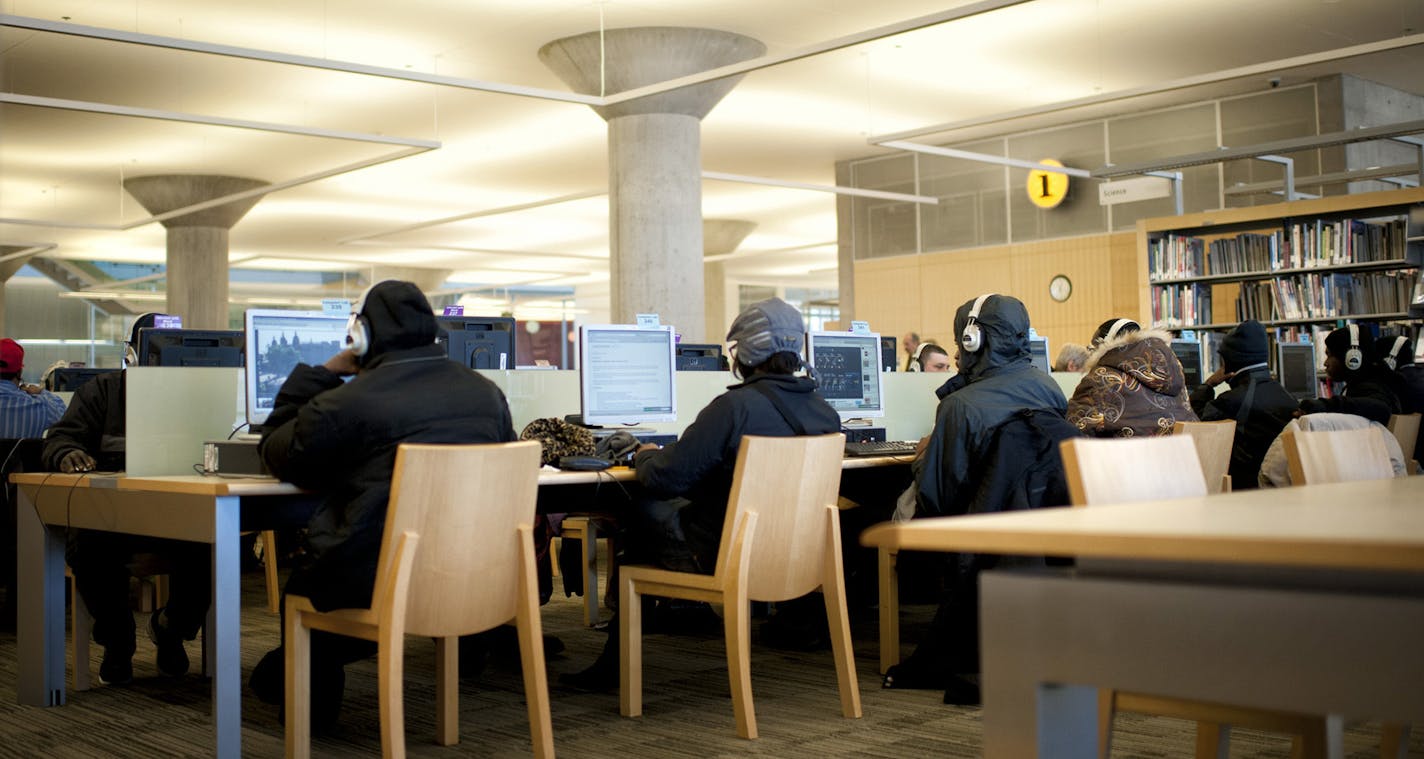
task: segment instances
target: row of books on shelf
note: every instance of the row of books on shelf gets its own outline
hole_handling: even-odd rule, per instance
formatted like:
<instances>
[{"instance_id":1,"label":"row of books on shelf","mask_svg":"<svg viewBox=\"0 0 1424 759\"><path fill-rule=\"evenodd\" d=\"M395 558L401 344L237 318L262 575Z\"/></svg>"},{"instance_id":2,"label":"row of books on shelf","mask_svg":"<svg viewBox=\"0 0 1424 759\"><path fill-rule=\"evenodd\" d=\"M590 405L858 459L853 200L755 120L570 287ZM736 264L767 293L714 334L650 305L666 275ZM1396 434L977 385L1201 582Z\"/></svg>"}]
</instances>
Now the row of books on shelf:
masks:
<instances>
[{"instance_id":1,"label":"row of books on shelf","mask_svg":"<svg viewBox=\"0 0 1424 759\"><path fill-rule=\"evenodd\" d=\"M1263 282L1242 282L1236 306L1237 320L1254 319L1265 321L1339 317L1358 315L1397 313L1408 310L1414 284L1413 273L1377 272L1360 274L1308 274L1289 276Z\"/></svg>"},{"instance_id":2,"label":"row of books on shelf","mask_svg":"<svg viewBox=\"0 0 1424 759\"><path fill-rule=\"evenodd\" d=\"M1244 233L1207 242L1202 238L1170 233L1149 242L1149 275L1156 280L1258 273L1265 274L1283 270L1404 260L1406 256L1408 230L1405 220L1365 221L1348 219L1335 221L1318 220L1299 222L1272 233Z\"/></svg>"},{"instance_id":3,"label":"row of books on shelf","mask_svg":"<svg viewBox=\"0 0 1424 759\"><path fill-rule=\"evenodd\" d=\"M1211 286L1199 284L1153 287L1152 310L1152 319L1154 326L1174 328L1210 323L1212 316Z\"/></svg>"}]
</instances>

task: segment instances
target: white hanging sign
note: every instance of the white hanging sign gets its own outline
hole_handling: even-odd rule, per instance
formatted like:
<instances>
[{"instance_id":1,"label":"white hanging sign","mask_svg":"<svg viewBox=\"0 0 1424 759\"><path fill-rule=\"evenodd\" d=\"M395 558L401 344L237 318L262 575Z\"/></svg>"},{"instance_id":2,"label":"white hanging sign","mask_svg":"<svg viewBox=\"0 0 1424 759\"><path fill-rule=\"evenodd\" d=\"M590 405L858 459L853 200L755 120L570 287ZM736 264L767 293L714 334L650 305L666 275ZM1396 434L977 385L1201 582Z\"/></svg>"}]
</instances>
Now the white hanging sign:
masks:
<instances>
[{"instance_id":1,"label":"white hanging sign","mask_svg":"<svg viewBox=\"0 0 1424 759\"><path fill-rule=\"evenodd\" d=\"M1172 194L1171 181L1165 178L1146 176L1099 183L1098 187L1100 205L1106 206L1116 204L1168 197Z\"/></svg>"}]
</instances>

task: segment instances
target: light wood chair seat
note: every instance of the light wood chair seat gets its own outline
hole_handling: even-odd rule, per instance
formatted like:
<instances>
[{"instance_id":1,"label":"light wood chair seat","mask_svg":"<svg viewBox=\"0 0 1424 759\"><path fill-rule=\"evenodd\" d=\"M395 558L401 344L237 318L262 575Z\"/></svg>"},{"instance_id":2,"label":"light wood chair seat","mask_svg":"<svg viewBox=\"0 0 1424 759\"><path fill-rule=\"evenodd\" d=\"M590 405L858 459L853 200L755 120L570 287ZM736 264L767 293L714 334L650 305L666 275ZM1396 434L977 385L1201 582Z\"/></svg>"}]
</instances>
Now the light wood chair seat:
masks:
<instances>
[{"instance_id":1,"label":"light wood chair seat","mask_svg":"<svg viewBox=\"0 0 1424 759\"><path fill-rule=\"evenodd\" d=\"M1080 507L1125 502L1207 495L1207 477L1196 455L1200 442L1194 437L1175 435L1149 438L1115 439L1080 438L1063 441L1060 446L1073 506ZM1100 692L1099 705L1100 757L1110 756L1112 722L1117 711L1128 711L1197 721L1196 757L1226 759L1231 725L1292 734L1293 756L1307 759L1324 758L1332 724L1325 717L1243 707L1105 689Z\"/></svg>"},{"instance_id":2,"label":"light wood chair seat","mask_svg":"<svg viewBox=\"0 0 1424 759\"><path fill-rule=\"evenodd\" d=\"M835 434L809 437L742 437L714 575L676 572L649 566L627 565L620 567L620 653L620 712L627 717L642 715L642 595L651 595L722 603L730 685L738 736L749 739L758 737L750 681L749 601L785 601L821 589L826 607L843 717L860 718L861 706L853 659L843 579L837 500L844 435Z\"/></svg>"},{"instance_id":3,"label":"light wood chair seat","mask_svg":"<svg viewBox=\"0 0 1424 759\"><path fill-rule=\"evenodd\" d=\"M398 449L371 608L316 612L306 597L288 595L286 602L285 661L286 756L310 756L310 630L319 630L377 641L382 754L386 757L405 757L402 689L404 638L406 634L437 639L436 737L441 746L458 743L458 636L486 630L516 620L534 756L553 757L554 751L540 619L536 558L531 529L535 515L540 446L536 441L485 445L401 445Z\"/></svg>"},{"instance_id":4,"label":"light wood chair seat","mask_svg":"<svg viewBox=\"0 0 1424 759\"><path fill-rule=\"evenodd\" d=\"M1407 474L1420 474L1420 462L1412 458L1416 449L1421 422L1421 413L1416 413L1391 415L1387 427L1394 435L1400 446L1406 460Z\"/></svg>"},{"instance_id":5,"label":"light wood chair seat","mask_svg":"<svg viewBox=\"0 0 1424 759\"><path fill-rule=\"evenodd\" d=\"M1173 435L1189 435L1194 442L1209 494L1232 491L1232 484L1229 470L1235 440L1236 420L1221 420L1210 422L1193 422L1179 421L1174 424Z\"/></svg>"}]
</instances>

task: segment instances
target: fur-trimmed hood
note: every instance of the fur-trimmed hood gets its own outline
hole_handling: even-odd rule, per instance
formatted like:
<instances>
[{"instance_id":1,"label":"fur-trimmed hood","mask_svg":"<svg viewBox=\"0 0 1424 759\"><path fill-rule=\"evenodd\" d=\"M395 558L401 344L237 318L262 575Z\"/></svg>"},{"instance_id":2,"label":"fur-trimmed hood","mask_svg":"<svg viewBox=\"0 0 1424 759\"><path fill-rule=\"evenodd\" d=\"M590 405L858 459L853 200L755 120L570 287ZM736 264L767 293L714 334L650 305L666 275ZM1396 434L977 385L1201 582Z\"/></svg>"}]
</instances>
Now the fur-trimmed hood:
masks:
<instances>
[{"instance_id":1,"label":"fur-trimmed hood","mask_svg":"<svg viewBox=\"0 0 1424 759\"><path fill-rule=\"evenodd\" d=\"M1163 330L1150 329L1132 332L1101 344L1092 351L1084 367L1084 373L1091 373L1096 367L1101 366L1113 369L1131 377L1154 392L1169 396L1177 396L1185 390L1185 380L1182 367L1170 347L1171 334Z\"/></svg>"}]
</instances>

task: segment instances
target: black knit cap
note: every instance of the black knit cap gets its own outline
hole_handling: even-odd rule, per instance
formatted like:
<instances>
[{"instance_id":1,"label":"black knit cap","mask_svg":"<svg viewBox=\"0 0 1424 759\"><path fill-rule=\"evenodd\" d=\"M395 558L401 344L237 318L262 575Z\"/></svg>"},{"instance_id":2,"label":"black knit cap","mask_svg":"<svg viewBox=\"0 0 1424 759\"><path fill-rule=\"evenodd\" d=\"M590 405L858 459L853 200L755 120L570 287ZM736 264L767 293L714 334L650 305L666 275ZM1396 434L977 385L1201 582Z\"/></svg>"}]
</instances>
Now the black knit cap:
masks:
<instances>
[{"instance_id":1,"label":"black knit cap","mask_svg":"<svg viewBox=\"0 0 1424 759\"><path fill-rule=\"evenodd\" d=\"M1226 370L1233 372L1245 367L1266 362L1268 355L1268 344L1265 329L1257 320L1247 320L1240 324L1226 335L1218 350Z\"/></svg>"}]
</instances>

